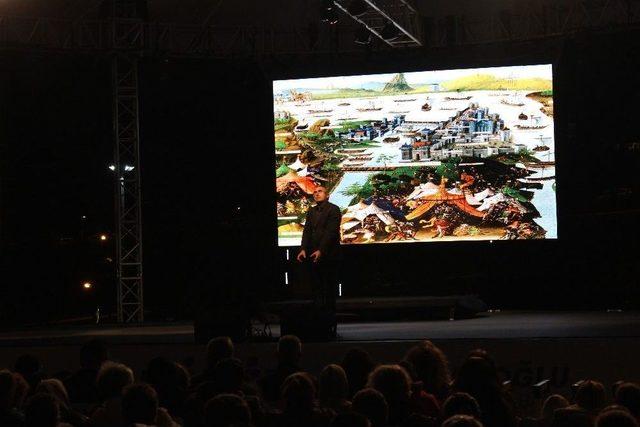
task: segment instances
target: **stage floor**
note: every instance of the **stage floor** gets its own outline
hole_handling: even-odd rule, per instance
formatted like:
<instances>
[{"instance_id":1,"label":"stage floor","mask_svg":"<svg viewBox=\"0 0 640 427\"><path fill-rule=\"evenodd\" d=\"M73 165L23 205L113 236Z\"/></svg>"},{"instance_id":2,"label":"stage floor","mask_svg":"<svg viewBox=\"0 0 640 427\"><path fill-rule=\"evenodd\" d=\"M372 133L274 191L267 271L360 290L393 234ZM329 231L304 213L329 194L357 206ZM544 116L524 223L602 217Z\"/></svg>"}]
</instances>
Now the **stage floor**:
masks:
<instances>
[{"instance_id":1,"label":"stage floor","mask_svg":"<svg viewBox=\"0 0 640 427\"><path fill-rule=\"evenodd\" d=\"M592 311L580 312L505 311L482 314L472 319L450 320L396 321L372 322L351 322L338 324L338 341L345 342L372 341L413 341L427 338L436 340L475 339L584 338L621 338L640 337L640 312L635 311L615 312ZM75 326L61 326L20 329L0 332L0 347L13 346L79 344L91 337L101 337L113 344L174 343L193 343L193 325L189 323L147 324L141 326L122 326L110 324ZM274 338L279 336L279 324L271 325L271 331Z\"/></svg>"}]
</instances>

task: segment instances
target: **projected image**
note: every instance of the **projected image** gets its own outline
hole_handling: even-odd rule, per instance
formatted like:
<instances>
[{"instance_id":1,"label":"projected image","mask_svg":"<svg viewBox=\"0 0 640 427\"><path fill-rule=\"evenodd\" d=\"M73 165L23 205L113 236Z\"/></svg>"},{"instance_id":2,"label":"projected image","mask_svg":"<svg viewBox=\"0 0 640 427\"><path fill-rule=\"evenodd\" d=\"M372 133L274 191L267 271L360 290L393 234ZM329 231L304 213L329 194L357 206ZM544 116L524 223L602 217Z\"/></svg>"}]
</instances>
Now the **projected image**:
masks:
<instances>
[{"instance_id":1,"label":"projected image","mask_svg":"<svg viewBox=\"0 0 640 427\"><path fill-rule=\"evenodd\" d=\"M342 210L341 239L343 244L533 239L553 239L557 237L552 74L552 65L524 66L449 70L274 81L275 186L277 194L278 240L279 246L296 246L300 244L306 211L313 203L312 191L321 184L331 193L329 200Z\"/></svg>"}]
</instances>

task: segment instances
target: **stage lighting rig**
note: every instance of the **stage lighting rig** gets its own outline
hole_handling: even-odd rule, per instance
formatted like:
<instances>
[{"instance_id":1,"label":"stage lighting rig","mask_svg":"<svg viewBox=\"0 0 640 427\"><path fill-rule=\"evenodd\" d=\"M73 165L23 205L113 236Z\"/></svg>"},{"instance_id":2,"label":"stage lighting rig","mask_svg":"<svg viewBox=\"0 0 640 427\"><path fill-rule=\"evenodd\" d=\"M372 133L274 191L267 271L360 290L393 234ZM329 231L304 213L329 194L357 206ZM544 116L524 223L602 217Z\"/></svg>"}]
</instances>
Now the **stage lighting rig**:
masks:
<instances>
[{"instance_id":1,"label":"stage lighting rig","mask_svg":"<svg viewBox=\"0 0 640 427\"><path fill-rule=\"evenodd\" d=\"M365 27L361 25L356 31L355 36L354 42L357 44L366 45L370 44L372 37L372 33Z\"/></svg>"},{"instance_id":2,"label":"stage lighting rig","mask_svg":"<svg viewBox=\"0 0 640 427\"><path fill-rule=\"evenodd\" d=\"M352 0L347 7L347 11L352 15L358 17L360 17L366 14L368 10L368 6L366 2L363 0Z\"/></svg>"},{"instance_id":3,"label":"stage lighting rig","mask_svg":"<svg viewBox=\"0 0 640 427\"><path fill-rule=\"evenodd\" d=\"M339 18L338 14L332 0L325 0L322 7L320 21L330 25L334 25L338 22Z\"/></svg>"},{"instance_id":4,"label":"stage lighting rig","mask_svg":"<svg viewBox=\"0 0 640 427\"><path fill-rule=\"evenodd\" d=\"M418 47L423 45L421 33L419 24L420 20L417 12L409 0L333 0L334 7L361 25L356 31L355 44L368 44L370 40L364 36L363 28L392 48L413 47Z\"/></svg>"},{"instance_id":5,"label":"stage lighting rig","mask_svg":"<svg viewBox=\"0 0 640 427\"><path fill-rule=\"evenodd\" d=\"M400 30L391 22L387 22L383 28L381 32L381 35L384 40L391 41L396 40L400 35Z\"/></svg>"}]
</instances>

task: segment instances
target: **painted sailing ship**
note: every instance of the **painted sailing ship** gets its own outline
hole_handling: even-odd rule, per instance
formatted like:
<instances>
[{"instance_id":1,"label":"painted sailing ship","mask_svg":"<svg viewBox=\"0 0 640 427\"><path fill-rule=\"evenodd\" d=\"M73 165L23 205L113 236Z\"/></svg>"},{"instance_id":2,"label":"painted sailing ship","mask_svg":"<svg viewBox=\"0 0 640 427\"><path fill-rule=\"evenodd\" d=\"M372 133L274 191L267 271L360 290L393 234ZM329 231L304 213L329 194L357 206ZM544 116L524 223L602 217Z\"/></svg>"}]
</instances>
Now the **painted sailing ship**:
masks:
<instances>
[{"instance_id":1,"label":"painted sailing ship","mask_svg":"<svg viewBox=\"0 0 640 427\"><path fill-rule=\"evenodd\" d=\"M541 117L531 115L530 120L528 124L516 124L515 127L521 130L539 130L544 128L548 126L540 123L541 119Z\"/></svg>"},{"instance_id":2,"label":"painted sailing ship","mask_svg":"<svg viewBox=\"0 0 640 427\"><path fill-rule=\"evenodd\" d=\"M369 102L369 104L365 107L357 108L357 111L362 112L375 111L379 111L383 108L381 107L376 107L373 102Z\"/></svg>"}]
</instances>

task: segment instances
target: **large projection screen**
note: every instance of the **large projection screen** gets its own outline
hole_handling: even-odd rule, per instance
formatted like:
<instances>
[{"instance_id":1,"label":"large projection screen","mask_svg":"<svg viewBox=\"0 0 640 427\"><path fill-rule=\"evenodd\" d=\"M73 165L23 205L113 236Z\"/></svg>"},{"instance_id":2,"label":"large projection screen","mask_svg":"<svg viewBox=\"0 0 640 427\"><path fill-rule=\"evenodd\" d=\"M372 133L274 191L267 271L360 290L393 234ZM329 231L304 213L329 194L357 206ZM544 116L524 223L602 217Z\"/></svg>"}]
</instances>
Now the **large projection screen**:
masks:
<instances>
[{"instance_id":1,"label":"large projection screen","mask_svg":"<svg viewBox=\"0 0 640 427\"><path fill-rule=\"evenodd\" d=\"M279 247L300 245L306 210L313 205L312 190L321 185L327 188L331 201L342 209L341 244L533 239L556 239L557 233L552 65L517 66L281 80L273 81L276 204Z\"/></svg>"}]
</instances>

